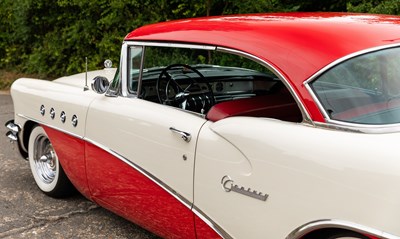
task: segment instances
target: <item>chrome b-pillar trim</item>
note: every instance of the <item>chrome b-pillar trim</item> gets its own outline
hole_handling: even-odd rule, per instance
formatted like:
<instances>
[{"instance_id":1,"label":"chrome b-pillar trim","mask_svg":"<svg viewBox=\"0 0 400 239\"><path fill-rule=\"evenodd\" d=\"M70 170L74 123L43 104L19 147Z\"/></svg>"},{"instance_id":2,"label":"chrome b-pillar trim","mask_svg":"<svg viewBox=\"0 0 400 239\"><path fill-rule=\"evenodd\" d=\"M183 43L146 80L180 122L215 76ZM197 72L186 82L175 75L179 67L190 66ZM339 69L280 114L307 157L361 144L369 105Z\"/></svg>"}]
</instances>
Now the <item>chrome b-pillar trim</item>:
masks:
<instances>
[{"instance_id":1,"label":"chrome b-pillar trim","mask_svg":"<svg viewBox=\"0 0 400 239\"><path fill-rule=\"evenodd\" d=\"M320 220L310 222L303 225L299 227L290 233L285 239L300 239L304 236L311 232L322 229L343 229L348 230L365 235L368 235L380 238L381 239L400 239L400 237L392 235L388 233L384 232L354 223L345 221L330 219L326 219Z\"/></svg>"}]
</instances>

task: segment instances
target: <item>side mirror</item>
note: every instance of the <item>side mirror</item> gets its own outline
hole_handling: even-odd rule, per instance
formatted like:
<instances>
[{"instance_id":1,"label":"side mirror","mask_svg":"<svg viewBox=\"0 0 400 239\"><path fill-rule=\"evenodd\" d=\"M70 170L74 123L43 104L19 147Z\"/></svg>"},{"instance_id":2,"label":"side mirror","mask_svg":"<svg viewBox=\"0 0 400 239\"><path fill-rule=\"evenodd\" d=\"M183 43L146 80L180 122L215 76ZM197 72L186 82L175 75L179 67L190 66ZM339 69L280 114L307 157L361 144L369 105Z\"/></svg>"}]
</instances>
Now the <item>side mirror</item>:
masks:
<instances>
[{"instance_id":1,"label":"side mirror","mask_svg":"<svg viewBox=\"0 0 400 239\"><path fill-rule=\"evenodd\" d=\"M110 84L107 78L102 76L98 76L94 78L91 84L91 86L92 90L99 94L101 94L105 93L108 89Z\"/></svg>"}]
</instances>

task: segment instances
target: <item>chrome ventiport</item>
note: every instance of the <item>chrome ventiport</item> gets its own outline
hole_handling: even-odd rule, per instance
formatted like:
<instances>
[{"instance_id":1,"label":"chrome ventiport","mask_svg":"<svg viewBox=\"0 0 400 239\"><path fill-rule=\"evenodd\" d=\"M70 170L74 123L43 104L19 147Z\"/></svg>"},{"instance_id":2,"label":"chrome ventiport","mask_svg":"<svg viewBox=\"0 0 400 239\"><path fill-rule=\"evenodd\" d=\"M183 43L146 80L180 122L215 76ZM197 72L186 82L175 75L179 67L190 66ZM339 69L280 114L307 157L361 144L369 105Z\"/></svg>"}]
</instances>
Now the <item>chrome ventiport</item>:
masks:
<instances>
[{"instance_id":1,"label":"chrome ventiport","mask_svg":"<svg viewBox=\"0 0 400 239\"><path fill-rule=\"evenodd\" d=\"M43 105L41 105L40 109L40 113L43 117L45 114L45 106Z\"/></svg>"},{"instance_id":2,"label":"chrome ventiport","mask_svg":"<svg viewBox=\"0 0 400 239\"><path fill-rule=\"evenodd\" d=\"M9 130L6 134L6 135L12 142L14 141L18 141L18 134L20 130L20 127L14 123L14 120L9 120L5 125L8 130Z\"/></svg>"},{"instance_id":3,"label":"chrome ventiport","mask_svg":"<svg viewBox=\"0 0 400 239\"><path fill-rule=\"evenodd\" d=\"M71 122L72 120L72 124L75 128L77 126L78 122L78 117L75 115L73 115L72 119Z\"/></svg>"},{"instance_id":4,"label":"chrome ventiport","mask_svg":"<svg viewBox=\"0 0 400 239\"><path fill-rule=\"evenodd\" d=\"M61 122L64 123L65 123L66 119L66 114L63 110L60 115Z\"/></svg>"},{"instance_id":5,"label":"chrome ventiport","mask_svg":"<svg viewBox=\"0 0 400 239\"><path fill-rule=\"evenodd\" d=\"M50 110L50 115L51 119L54 119L55 117L55 110L56 109L52 108Z\"/></svg>"}]
</instances>

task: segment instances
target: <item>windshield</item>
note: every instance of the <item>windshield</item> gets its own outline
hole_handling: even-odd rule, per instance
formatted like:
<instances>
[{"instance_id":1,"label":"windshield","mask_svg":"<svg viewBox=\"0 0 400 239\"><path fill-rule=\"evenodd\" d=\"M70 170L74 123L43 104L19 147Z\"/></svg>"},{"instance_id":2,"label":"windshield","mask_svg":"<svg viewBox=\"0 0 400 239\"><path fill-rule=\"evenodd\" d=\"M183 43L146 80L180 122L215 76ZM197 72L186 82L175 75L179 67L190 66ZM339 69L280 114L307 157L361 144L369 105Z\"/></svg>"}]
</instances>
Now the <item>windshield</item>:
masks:
<instances>
[{"instance_id":1,"label":"windshield","mask_svg":"<svg viewBox=\"0 0 400 239\"><path fill-rule=\"evenodd\" d=\"M311 87L330 119L353 123L376 125L400 123L400 48L396 47L377 51L358 56L350 59L330 69L322 75L316 80L311 83Z\"/></svg>"}]
</instances>

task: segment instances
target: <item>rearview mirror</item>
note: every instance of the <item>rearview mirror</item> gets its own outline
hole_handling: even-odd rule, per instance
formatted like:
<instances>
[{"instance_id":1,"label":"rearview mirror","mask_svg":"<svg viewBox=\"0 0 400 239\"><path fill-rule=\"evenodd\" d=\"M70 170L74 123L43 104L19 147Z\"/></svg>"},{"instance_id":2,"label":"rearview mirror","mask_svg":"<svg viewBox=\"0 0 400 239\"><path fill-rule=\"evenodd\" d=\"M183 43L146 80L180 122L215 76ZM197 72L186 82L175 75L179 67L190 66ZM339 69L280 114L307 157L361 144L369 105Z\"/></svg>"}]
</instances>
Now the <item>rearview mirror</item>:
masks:
<instances>
[{"instance_id":1,"label":"rearview mirror","mask_svg":"<svg viewBox=\"0 0 400 239\"><path fill-rule=\"evenodd\" d=\"M99 94L101 94L105 93L108 89L110 84L107 78L102 76L98 76L94 78L91 84L92 90Z\"/></svg>"}]
</instances>

